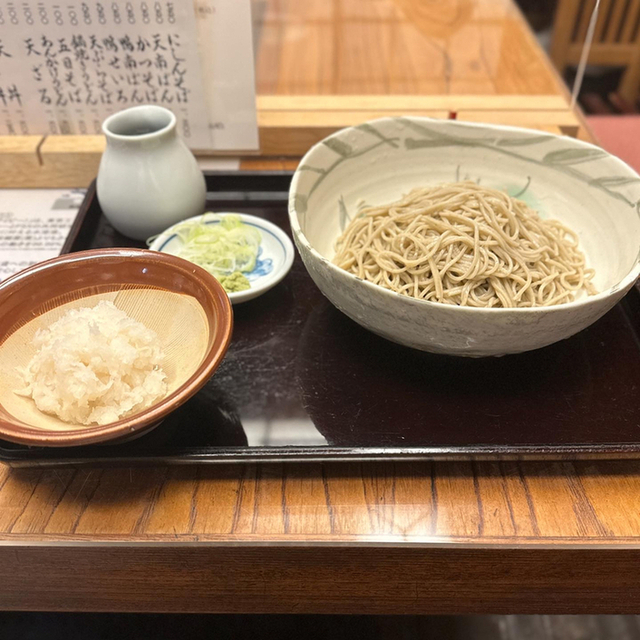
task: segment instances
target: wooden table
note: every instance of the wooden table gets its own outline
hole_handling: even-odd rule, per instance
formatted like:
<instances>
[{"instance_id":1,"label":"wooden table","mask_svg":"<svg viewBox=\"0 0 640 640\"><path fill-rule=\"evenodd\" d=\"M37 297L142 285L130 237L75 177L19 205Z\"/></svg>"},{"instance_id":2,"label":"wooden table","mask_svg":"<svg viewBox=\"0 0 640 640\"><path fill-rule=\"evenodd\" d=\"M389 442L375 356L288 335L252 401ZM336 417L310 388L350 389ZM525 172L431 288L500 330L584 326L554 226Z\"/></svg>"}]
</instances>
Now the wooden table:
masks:
<instances>
[{"instance_id":1,"label":"wooden table","mask_svg":"<svg viewBox=\"0 0 640 640\"><path fill-rule=\"evenodd\" d=\"M557 612L637 612L640 587L635 561L640 559L640 476L637 462L496 462L327 464L64 470L0 470L0 609L48 610L372 613ZM523 96L528 108L487 108L476 118L522 120L521 124L556 127L545 119L544 100L566 100L566 92L514 6L507 0L484 0L435 2L330 0L274 1L257 4L259 54L258 81L261 94L291 94L303 105L300 95L433 94L446 106L446 96L476 96L490 103L493 95ZM254 159L244 166L288 166L294 161Z\"/></svg>"},{"instance_id":2,"label":"wooden table","mask_svg":"<svg viewBox=\"0 0 640 640\"><path fill-rule=\"evenodd\" d=\"M256 37L258 41L257 72L257 87L259 95L295 95L411 94L422 95L464 94L469 95L556 95L559 90L558 80L519 12L510 0L309 0L273 0L265 2L258 0L253 2Z\"/></svg>"}]
</instances>

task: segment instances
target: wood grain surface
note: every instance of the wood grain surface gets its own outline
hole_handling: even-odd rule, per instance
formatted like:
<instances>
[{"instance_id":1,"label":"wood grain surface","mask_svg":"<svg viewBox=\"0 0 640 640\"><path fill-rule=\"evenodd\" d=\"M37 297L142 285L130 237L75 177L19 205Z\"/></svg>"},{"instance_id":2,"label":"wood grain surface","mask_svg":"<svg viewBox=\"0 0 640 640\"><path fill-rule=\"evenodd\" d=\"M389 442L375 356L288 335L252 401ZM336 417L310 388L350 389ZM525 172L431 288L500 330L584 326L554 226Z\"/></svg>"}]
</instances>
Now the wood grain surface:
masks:
<instances>
[{"instance_id":1,"label":"wood grain surface","mask_svg":"<svg viewBox=\"0 0 640 640\"><path fill-rule=\"evenodd\" d=\"M35 470L0 468L0 531L3 542L150 542L357 543L414 543L422 545L546 545L589 547L635 545L640 531L640 479L637 461L602 462L388 463L234 466Z\"/></svg>"},{"instance_id":2,"label":"wood grain surface","mask_svg":"<svg viewBox=\"0 0 640 640\"><path fill-rule=\"evenodd\" d=\"M393 613L638 612L640 592L636 564L640 557L640 479L635 462L530 463L500 462L492 463L402 463L47 470L3 470L0 493L0 609L37 610Z\"/></svg>"},{"instance_id":3,"label":"wood grain surface","mask_svg":"<svg viewBox=\"0 0 640 640\"><path fill-rule=\"evenodd\" d=\"M261 154L267 156L302 156L309 147L341 127L387 115L422 115L444 118L452 111L473 121L499 122L533 128L554 127L571 136L581 136L581 130L568 108L567 92L512 0L330 0L253 0L258 120ZM86 188L96 174L104 144L102 136L34 136L0 143L0 188Z\"/></svg>"},{"instance_id":4,"label":"wood grain surface","mask_svg":"<svg viewBox=\"0 0 640 640\"><path fill-rule=\"evenodd\" d=\"M460 95L450 94L441 96L265 96L257 99L260 155L268 157L288 156L300 157L313 145L339 129L382 117L409 115L446 119L455 114L459 120L505 124L547 130L576 137L583 126L578 115L570 109L564 95L525 96L520 95L486 96ZM103 136L60 136L0 136L0 188L85 188L95 178L106 143ZM202 158L213 154L207 151L196 152Z\"/></svg>"},{"instance_id":5,"label":"wood grain surface","mask_svg":"<svg viewBox=\"0 0 640 640\"><path fill-rule=\"evenodd\" d=\"M258 95L427 94L510 94L553 95L561 91L561 84L552 66L543 54L512 0L378 0L374 2L367 0L253 0L254 28L257 53L256 79Z\"/></svg>"},{"instance_id":6,"label":"wood grain surface","mask_svg":"<svg viewBox=\"0 0 640 640\"><path fill-rule=\"evenodd\" d=\"M379 463L52 470L0 469L0 608L5 610L385 613L536 612L638 612L640 588L636 564L640 557L640 469L637 462L497 462L489 463ZM261 94L371 94L380 93L537 94L565 99L566 93L510 0L380 1L272 0L258 4L258 81ZM244 168L294 168L296 160L255 158L244 161ZM470 117L482 118L486 109L466 105ZM541 116L540 128L561 130ZM517 112L510 98L503 108ZM340 100L328 106L340 111Z\"/></svg>"}]
</instances>

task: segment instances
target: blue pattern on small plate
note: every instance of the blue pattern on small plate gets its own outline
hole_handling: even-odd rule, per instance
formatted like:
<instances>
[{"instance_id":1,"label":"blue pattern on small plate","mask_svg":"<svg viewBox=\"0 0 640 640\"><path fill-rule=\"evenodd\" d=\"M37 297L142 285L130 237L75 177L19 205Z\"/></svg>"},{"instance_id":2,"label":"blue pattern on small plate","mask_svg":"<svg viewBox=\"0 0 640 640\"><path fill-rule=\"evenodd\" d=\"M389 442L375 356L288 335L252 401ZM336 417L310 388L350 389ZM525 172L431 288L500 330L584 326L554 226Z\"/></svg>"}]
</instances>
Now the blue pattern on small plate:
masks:
<instances>
[{"instance_id":1,"label":"blue pattern on small plate","mask_svg":"<svg viewBox=\"0 0 640 640\"><path fill-rule=\"evenodd\" d=\"M251 285L249 289L228 293L229 297L234 305L255 298L278 284L291 268L294 256L294 248L289 238L279 227L264 219L242 213L234 214L223 212L219 215L239 215L245 224L252 226L259 230L262 235L262 239L254 268L250 273L244 273ZM174 252L176 248L174 243L178 237L171 227L157 237L150 245L151 250ZM200 220L200 216L195 216L183 222L196 222ZM206 224L220 224L220 219L206 221Z\"/></svg>"},{"instance_id":2,"label":"blue pattern on small plate","mask_svg":"<svg viewBox=\"0 0 640 640\"><path fill-rule=\"evenodd\" d=\"M250 282L254 281L260 277L266 276L273 271L273 261L270 257L263 260L260 259L260 257L263 252L263 248L259 247L255 268L249 273L244 273Z\"/></svg>"}]
</instances>

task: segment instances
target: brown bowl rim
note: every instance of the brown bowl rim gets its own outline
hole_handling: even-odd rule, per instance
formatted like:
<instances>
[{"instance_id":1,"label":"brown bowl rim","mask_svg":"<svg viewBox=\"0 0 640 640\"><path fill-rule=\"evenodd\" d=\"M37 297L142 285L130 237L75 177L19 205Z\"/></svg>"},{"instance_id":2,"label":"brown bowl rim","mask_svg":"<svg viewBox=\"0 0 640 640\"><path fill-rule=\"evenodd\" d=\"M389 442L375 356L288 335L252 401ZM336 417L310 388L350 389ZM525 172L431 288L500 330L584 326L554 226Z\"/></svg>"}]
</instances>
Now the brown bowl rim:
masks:
<instances>
[{"instance_id":1,"label":"brown bowl rim","mask_svg":"<svg viewBox=\"0 0 640 640\"><path fill-rule=\"evenodd\" d=\"M212 345L203 361L189 379L173 392L157 403L139 413L109 424L72 430L48 431L20 426L0 418L0 438L17 443L35 446L78 446L118 439L135 433L159 422L199 391L219 366L229 346L233 328L233 314L231 302L219 281L203 268L179 257L145 249L123 248L109 248L75 252L44 261L27 268L0 283L0 296L9 296L13 287L30 281L42 271L77 262L113 258L123 258L146 262L160 262L169 265L187 277L198 282L211 296L215 312L216 330ZM0 335L0 346L6 337Z\"/></svg>"}]
</instances>

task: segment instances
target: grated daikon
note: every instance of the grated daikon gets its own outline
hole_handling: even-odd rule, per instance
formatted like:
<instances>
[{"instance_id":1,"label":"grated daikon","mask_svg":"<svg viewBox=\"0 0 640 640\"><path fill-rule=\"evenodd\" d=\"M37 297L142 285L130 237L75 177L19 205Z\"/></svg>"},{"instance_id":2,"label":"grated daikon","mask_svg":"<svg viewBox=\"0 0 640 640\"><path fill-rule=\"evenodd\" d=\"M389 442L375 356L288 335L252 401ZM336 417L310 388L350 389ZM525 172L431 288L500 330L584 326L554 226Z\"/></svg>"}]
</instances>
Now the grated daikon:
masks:
<instances>
[{"instance_id":1,"label":"grated daikon","mask_svg":"<svg viewBox=\"0 0 640 640\"><path fill-rule=\"evenodd\" d=\"M34 338L37 352L22 372L27 388L17 393L32 398L40 411L57 416L65 422L102 425L116 421L128 414L140 411L165 395L167 391L166 375L160 366L164 356L157 334L119 309L111 302L103 300L92 308L84 307L70 310L48 328L38 330Z\"/></svg>"}]
</instances>

